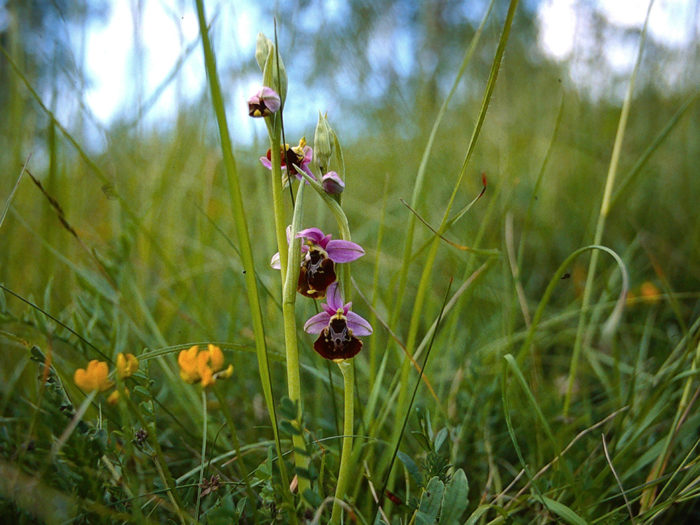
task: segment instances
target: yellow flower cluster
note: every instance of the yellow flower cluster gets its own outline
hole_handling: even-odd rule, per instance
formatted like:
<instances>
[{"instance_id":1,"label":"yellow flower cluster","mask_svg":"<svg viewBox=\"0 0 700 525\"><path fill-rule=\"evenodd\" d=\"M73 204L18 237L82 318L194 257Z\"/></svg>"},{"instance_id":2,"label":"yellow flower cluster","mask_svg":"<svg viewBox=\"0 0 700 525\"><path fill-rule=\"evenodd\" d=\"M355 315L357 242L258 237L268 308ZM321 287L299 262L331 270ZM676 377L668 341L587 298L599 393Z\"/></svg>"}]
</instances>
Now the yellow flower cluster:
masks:
<instances>
[{"instance_id":1,"label":"yellow flower cluster","mask_svg":"<svg viewBox=\"0 0 700 525\"><path fill-rule=\"evenodd\" d=\"M81 389L89 392L94 391L103 392L113 387L114 383L108 378L109 372L107 363L103 361L91 360L85 369L80 368L75 371L74 376L74 383ZM139 363L137 358L131 353L125 354L119 353L117 357L117 365L116 370L117 376L121 379L129 377L138 369ZM110 404L115 404L119 398L119 390L114 390L107 399Z\"/></svg>"},{"instance_id":2,"label":"yellow flower cluster","mask_svg":"<svg viewBox=\"0 0 700 525\"><path fill-rule=\"evenodd\" d=\"M200 350L197 345L193 346L187 350L180 351L178 358L178 363L180 367L180 376L186 382L192 384L200 381L204 389L214 383L218 379L224 379L230 377L233 372L233 365L229 365L225 370L222 370L224 366L224 357L220 348L212 344L208 344L207 350Z\"/></svg>"}]
</instances>

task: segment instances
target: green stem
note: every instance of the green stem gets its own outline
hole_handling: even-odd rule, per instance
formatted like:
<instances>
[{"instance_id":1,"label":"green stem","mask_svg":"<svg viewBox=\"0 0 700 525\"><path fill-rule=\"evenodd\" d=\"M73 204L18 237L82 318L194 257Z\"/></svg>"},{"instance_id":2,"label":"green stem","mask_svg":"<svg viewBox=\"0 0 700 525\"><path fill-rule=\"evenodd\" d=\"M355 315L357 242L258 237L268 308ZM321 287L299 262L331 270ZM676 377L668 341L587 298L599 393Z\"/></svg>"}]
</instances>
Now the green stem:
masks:
<instances>
[{"instance_id":1,"label":"green stem","mask_svg":"<svg viewBox=\"0 0 700 525\"><path fill-rule=\"evenodd\" d=\"M653 0L649 4L638 50L635 66L632 72L621 112L606 180L603 198L597 221L593 244L600 245L605 228L606 220L611 208L612 200L612 194L630 107L636 76L640 64L645 41L650 11L653 4ZM583 344L583 337L587 318L585 314L590 302L598 259L598 251L594 251L591 256L583 294L581 315L579 319L574 347L572 354L563 409L563 416L567 418L574 387L578 364Z\"/></svg>"},{"instance_id":2,"label":"green stem","mask_svg":"<svg viewBox=\"0 0 700 525\"><path fill-rule=\"evenodd\" d=\"M341 361L338 364L344 378L344 419L341 457L335 496L330 524L333 525L340 523L342 508L338 500L343 500L346 491L351 473L351 457L353 441L354 423L354 359Z\"/></svg>"},{"instance_id":3,"label":"green stem","mask_svg":"<svg viewBox=\"0 0 700 525\"><path fill-rule=\"evenodd\" d=\"M295 305L301 260L301 240L295 237L300 228L303 215L303 192L305 184L301 183L298 188L291 230L291 237L288 249L288 266L285 276L283 292L283 314L288 390L289 398L298 406L297 419L299 433L295 433L292 438L294 447L294 460L298 483L299 494L303 495L310 486L308 475L309 458L306 452L306 446L303 434L303 426L300 370Z\"/></svg>"},{"instance_id":4,"label":"green stem","mask_svg":"<svg viewBox=\"0 0 700 525\"><path fill-rule=\"evenodd\" d=\"M407 409L408 393L408 376L410 369L410 359L413 355L415 348L415 343L420 319L423 314L423 307L439 244L440 238L435 235L424 267L414 303L406 346L406 356L402 362L400 389L391 441L396 444L401 438L401 421L404 417ZM445 230L449 222L448 218L458 191L465 175L482 128L490 101L495 85L516 9L518 4L518 0L511 0L492 66L478 117L468 145L467 151L456 183L454 187L443 216L438 232L442 234ZM387 450L379 465L380 473L390 460L391 448ZM391 486L393 478L389 477L389 486Z\"/></svg>"},{"instance_id":5,"label":"green stem","mask_svg":"<svg viewBox=\"0 0 700 525\"><path fill-rule=\"evenodd\" d=\"M486 12L463 57L460 67L451 87L438 112L422 155L415 182L410 204L413 209L418 209L419 200L424 194L424 189L428 164L437 132L455 93L480 40L483 29L495 2L491 0ZM409 265L412 259L413 244L416 216L409 213L408 225L399 277L398 293L389 322L390 326L396 326L402 304L407 282Z\"/></svg>"},{"instance_id":6,"label":"green stem","mask_svg":"<svg viewBox=\"0 0 700 525\"><path fill-rule=\"evenodd\" d=\"M140 409L130 397L124 396L131 413L135 414L142 428L147 430L147 437L148 441L155 453L154 462L157 470L168 491L167 493L182 524L186 523L185 515L181 499L177 490L177 484L168 468L167 463L158 439L157 428L155 422L151 424L147 423Z\"/></svg>"},{"instance_id":7,"label":"green stem","mask_svg":"<svg viewBox=\"0 0 700 525\"><path fill-rule=\"evenodd\" d=\"M231 206L240 246L241 258L245 272L246 288L255 336L256 352L260 377L267 408L271 422L282 482L285 488L285 499L293 507L291 494L288 489L289 480L282 453L272 390L262 313L257 286L256 274L238 174L231 144L223 100L212 46L209 38L204 11L203 0L196 0L197 13L210 92L219 130L225 171L228 179ZM289 514L296 524L296 517L291 507Z\"/></svg>"},{"instance_id":8,"label":"green stem","mask_svg":"<svg viewBox=\"0 0 700 525\"><path fill-rule=\"evenodd\" d=\"M700 342L697 343L695 355L691 364L691 372L686 379L681 398L678 405L672 424L664 440L663 452L658 455L647 477L647 481L650 482L661 478L666 468L671 452L672 445L674 441L678 436L682 422L687 415L685 413L688 406L690 394L690 390L695 379L697 370L700 363ZM652 507L655 501L660 498L665 489L669 486L670 480L657 496L658 487L654 484L644 489L640 501L640 514ZM672 476L676 476L674 471Z\"/></svg>"},{"instance_id":9,"label":"green stem","mask_svg":"<svg viewBox=\"0 0 700 525\"><path fill-rule=\"evenodd\" d=\"M587 251L601 251L606 253L613 257L619 268L622 276L622 283L621 290L612 312L605 323L605 327L613 327L619 319L624 307L626 295L629 288L629 278L628 273L620 256L615 252L609 248L601 245L590 245L578 249L568 256L560 265L552 277L533 316L532 320L523 343L516 356L517 362L521 365L528 354L528 351L533 343L537 328L538 328L545 309L553 293L565 272L579 255ZM606 328L609 332L611 328Z\"/></svg>"},{"instance_id":10,"label":"green stem","mask_svg":"<svg viewBox=\"0 0 700 525\"><path fill-rule=\"evenodd\" d=\"M207 428L207 408L206 389L202 388L201 396L202 400L203 433L202 438L201 454L199 478L194 516L197 522L199 519L199 515L203 478L205 468L206 458Z\"/></svg>"},{"instance_id":11,"label":"green stem","mask_svg":"<svg viewBox=\"0 0 700 525\"><path fill-rule=\"evenodd\" d=\"M271 147L271 162L272 166L271 175L272 194L276 237L280 260L281 276L283 286L287 270L288 255L287 251L288 247L285 230L286 226L284 216L283 196L281 162L281 144L280 140L281 124L281 118L274 118L272 125L268 125L268 129ZM291 178L289 182L291 185Z\"/></svg>"}]
</instances>

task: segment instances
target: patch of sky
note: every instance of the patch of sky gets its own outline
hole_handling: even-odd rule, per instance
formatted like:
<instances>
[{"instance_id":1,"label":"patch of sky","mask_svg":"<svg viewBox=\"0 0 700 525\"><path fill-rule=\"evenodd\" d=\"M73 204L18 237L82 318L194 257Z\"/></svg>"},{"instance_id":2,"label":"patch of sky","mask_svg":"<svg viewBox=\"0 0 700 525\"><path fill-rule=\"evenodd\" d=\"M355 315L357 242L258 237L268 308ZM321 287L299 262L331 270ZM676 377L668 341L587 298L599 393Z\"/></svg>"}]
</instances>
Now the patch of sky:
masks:
<instances>
[{"instance_id":1,"label":"patch of sky","mask_svg":"<svg viewBox=\"0 0 700 525\"><path fill-rule=\"evenodd\" d=\"M84 43L88 82L84 101L102 125L138 117L135 101L158 97L143 116L141 123L172 122L177 114L177 105L195 102L207 91L196 15L192 3L179 0L144 1L137 33L134 29L135 16L128 2L114 0L108 4L109 14L102 20L97 18L88 25ZM331 119L337 118L337 98L378 97L385 96L391 74L408 78L419 66L426 75L437 67L436 58L418 45L423 39L420 4L398 3L385 11L375 10L377 20L368 43L370 72L352 71L352 57L340 60L337 69L310 82L314 66L313 50L295 44L289 54L284 52L286 45L299 35L280 35L283 55L291 79L285 116L290 134L312 134L318 111L328 111ZM636 0L596 0L588 3L577 0L531 0L523 5L536 13L539 48L552 59L567 64L569 82L597 96L605 95L609 87L605 74L626 75L633 66L638 39L648 2ZM207 2L207 12L212 28L212 36L232 127L236 130L236 140L249 144L260 132L248 116L245 101L259 86L260 78L257 73L243 74L243 64L251 63L258 31L272 37L274 24L263 7L251 1L233 2ZM660 45L683 49L693 45L698 31L697 3L692 0L657 0L653 8L649 29L651 38ZM329 35L342 29L343 20L350 15L351 3L341 0L311 2L289 14L301 32L330 28ZM488 2L464 2L449 15L462 17L472 23L480 21ZM190 43L193 47L171 83L166 81ZM5 0L0 0L0 26L8 24ZM615 31L598 32L597 20L605 20ZM142 43L138 57L134 57L136 34ZM78 56L80 42L71 42ZM671 65L668 71L684 71Z\"/></svg>"}]
</instances>

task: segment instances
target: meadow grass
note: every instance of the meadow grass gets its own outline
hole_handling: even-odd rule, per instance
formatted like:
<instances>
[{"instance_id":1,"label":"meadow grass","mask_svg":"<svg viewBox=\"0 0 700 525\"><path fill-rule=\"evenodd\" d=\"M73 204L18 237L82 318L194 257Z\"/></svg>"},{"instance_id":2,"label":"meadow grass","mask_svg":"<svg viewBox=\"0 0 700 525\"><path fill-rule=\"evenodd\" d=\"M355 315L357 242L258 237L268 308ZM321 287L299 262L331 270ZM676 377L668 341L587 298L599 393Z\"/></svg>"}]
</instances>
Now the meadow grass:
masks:
<instances>
[{"instance_id":1,"label":"meadow grass","mask_svg":"<svg viewBox=\"0 0 700 525\"><path fill-rule=\"evenodd\" d=\"M698 519L700 354L700 229L694 215L700 193L697 89L668 94L636 80L657 65L644 59L644 31L639 37L637 62L620 103L589 99L560 79L564 72L551 64L532 64L518 46L517 0L499 15L490 3L463 50L462 61L437 101L420 89L409 113L396 108L369 122L364 136L330 116L335 135L333 165L347 184L341 198L329 197L315 181L291 183L294 197L281 184L279 144L297 142L278 113L258 122L272 137L245 147L227 121L225 97L203 2L197 1L208 94L190 107L182 106L174 126L166 131L118 123L104 130L105 149L89 149L79 127L62 124L23 64L17 46L1 49L11 84L0 152L0 343L1 347L0 514L15 522L336 523L692 523ZM336 268L343 296L374 327L360 354L337 365L317 354L303 324L331 299L313 300L297 294L300 242L286 243L285 225L294 232L313 227L364 247L365 256ZM205 387L181 380L183 350L218 345L234 372ZM119 371L118 354L136 354L140 368L99 393L78 388L73 373L96 359ZM272 34L259 58L262 83L284 94L283 71L295 66ZM311 145L318 110L311 102L305 134ZM267 170L257 161L270 147L273 170ZM269 268L271 255L279 251L281 270Z\"/></svg>"}]
</instances>

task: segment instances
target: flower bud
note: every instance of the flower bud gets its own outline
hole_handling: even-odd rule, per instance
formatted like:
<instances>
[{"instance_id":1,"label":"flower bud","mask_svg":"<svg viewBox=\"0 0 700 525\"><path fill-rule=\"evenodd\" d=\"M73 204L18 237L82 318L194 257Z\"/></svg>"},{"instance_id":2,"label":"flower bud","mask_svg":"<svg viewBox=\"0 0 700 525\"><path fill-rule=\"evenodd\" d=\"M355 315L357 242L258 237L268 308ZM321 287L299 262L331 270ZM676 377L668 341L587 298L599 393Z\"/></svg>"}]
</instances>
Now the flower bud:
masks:
<instances>
[{"instance_id":1,"label":"flower bud","mask_svg":"<svg viewBox=\"0 0 700 525\"><path fill-rule=\"evenodd\" d=\"M338 194L342 193L345 188L345 184L338 174L334 171L331 171L322 176L322 185L325 191L329 194Z\"/></svg>"},{"instance_id":2,"label":"flower bud","mask_svg":"<svg viewBox=\"0 0 700 525\"><path fill-rule=\"evenodd\" d=\"M268 50L268 55L264 65L263 74L263 85L268 86L276 90L281 100L281 106L284 106L284 102L286 97L288 81L285 67L283 61L279 57L279 68L278 65L278 55L274 45L270 43Z\"/></svg>"},{"instance_id":3,"label":"flower bud","mask_svg":"<svg viewBox=\"0 0 700 525\"><path fill-rule=\"evenodd\" d=\"M270 49L273 47L272 42L262 33L258 33L256 42L256 46L255 57L258 64L261 70L264 71Z\"/></svg>"},{"instance_id":4,"label":"flower bud","mask_svg":"<svg viewBox=\"0 0 700 525\"><path fill-rule=\"evenodd\" d=\"M328 122L326 115L322 115L319 111L319 116L314 135L314 150L317 162L321 172L325 171L329 166L331 157L333 153L333 145L332 130Z\"/></svg>"},{"instance_id":5,"label":"flower bud","mask_svg":"<svg viewBox=\"0 0 700 525\"><path fill-rule=\"evenodd\" d=\"M343 153L342 148L339 141L337 136L334 130L330 128L330 131L333 143L333 148L334 166L340 174L341 178L345 178L345 165Z\"/></svg>"}]
</instances>

